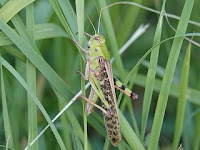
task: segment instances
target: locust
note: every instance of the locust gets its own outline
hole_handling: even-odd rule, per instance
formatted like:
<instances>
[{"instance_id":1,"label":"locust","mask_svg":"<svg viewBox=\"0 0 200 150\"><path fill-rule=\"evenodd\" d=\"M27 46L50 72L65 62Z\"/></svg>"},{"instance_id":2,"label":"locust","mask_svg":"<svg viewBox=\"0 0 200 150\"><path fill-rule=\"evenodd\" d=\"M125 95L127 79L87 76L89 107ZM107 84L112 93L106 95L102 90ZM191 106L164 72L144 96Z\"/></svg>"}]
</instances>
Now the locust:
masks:
<instances>
[{"instance_id":1,"label":"locust","mask_svg":"<svg viewBox=\"0 0 200 150\"><path fill-rule=\"evenodd\" d=\"M116 97L115 88L121 91L133 99L137 99L138 95L127 88L117 79L113 77L112 68L112 66L110 60L110 55L106 45L106 41L103 35L99 34L100 33L97 34L95 29L95 35L91 35L87 33L84 34L90 37L90 39L88 43L88 50L85 49L81 47L81 46L78 42L73 39L72 40L86 55L87 57L85 71L84 75L82 72L78 71L78 73L80 73L84 80L89 80L91 87L90 93L88 98L83 95L81 95L76 99L81 98L86 101L87 101L85 111L86 109L86 114L89 115L94 110L94 106L102 110L106 130L110 141L113 146L117 146L121 140L120 125L117 102L116 101ZM96 104L98 100L99 99L100 99L102 104L102 107L100 107Z\"/></svg>"}]
</instances>

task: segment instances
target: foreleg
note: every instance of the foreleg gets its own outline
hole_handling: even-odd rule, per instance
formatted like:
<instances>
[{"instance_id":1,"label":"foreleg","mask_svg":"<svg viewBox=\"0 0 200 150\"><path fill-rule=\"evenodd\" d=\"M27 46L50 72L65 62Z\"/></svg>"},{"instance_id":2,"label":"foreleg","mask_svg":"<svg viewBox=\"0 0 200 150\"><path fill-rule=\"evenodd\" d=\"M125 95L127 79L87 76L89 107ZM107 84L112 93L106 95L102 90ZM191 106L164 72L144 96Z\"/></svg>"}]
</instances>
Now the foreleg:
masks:
<instances>
[{"instance_id":1,"label":"foreleg","mask_svg":"<svg viewBox=\"0 0 200 150\"><path fill-rule=\"evenodd\" d=\"M82 47L81 46L77 41L71 38L71 39L83 52L87 55L89 55L89 51L88 51Z\"/></svg>"},{"instance_id":2,"label":"foreleg","mask_svg":"<svg viewBox=\"0 0 200 150\"><path fill-rule=\"evenodd\" d=\"M78 73L82 76L84 80L88 80L89 75L90 71L90 60L88 58L87 61L85 69L85 76L81 71L77 71L77 73Z\"/></svg>"}]
</instances>

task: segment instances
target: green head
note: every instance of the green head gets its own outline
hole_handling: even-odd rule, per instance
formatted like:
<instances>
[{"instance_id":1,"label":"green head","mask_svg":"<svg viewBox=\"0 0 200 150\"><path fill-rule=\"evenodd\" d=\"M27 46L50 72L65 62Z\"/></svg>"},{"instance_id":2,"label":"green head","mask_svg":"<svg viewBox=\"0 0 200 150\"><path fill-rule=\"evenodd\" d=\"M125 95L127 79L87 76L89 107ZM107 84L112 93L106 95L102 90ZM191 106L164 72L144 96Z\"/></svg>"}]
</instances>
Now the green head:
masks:
<instances>
[{"instance_id":1,"label":"green head","mask_svg":"<svg viewBox=\"0 0 200 150\"><path fill-rule=\"evenodd\" d=\"M94 34L96 35L92 36L88 43L88 47L90 51L90 56L93 57L97 57L101 56L105 58L106 60L110 60L110 58L109 51L108 51L106 46L105 44L105 40L104 36L103 36L99 34Z\"/></svg>"}]
</instances>

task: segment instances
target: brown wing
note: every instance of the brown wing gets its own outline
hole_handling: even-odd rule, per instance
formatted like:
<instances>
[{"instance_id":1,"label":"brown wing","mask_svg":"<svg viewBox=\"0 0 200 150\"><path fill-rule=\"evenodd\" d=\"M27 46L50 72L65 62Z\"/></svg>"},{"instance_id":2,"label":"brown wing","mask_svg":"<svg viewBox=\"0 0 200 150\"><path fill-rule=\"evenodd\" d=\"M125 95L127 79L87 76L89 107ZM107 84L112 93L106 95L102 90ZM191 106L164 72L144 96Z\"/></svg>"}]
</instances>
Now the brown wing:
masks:
<instances>
[{"instance_id":1,"label":"brown wing","mask_svg":"<svg viewBox=\"0 0 200 150\"><path fill-rule=\"evenodd\" d=\"M116 102L116 96L115 91L113 78L111 64L102 57L100 57L99 60L99 65L100 69L99 74L100 85L106 100L108 103L111 109L112 113L108 115L105 115L104 113L104 120L107 133L111 142L114 146L118 145L121 139L120 127L117 103ZM105 110L110 111L105 107L102 103L102 106Z\"/></svg>"}]
</instances>

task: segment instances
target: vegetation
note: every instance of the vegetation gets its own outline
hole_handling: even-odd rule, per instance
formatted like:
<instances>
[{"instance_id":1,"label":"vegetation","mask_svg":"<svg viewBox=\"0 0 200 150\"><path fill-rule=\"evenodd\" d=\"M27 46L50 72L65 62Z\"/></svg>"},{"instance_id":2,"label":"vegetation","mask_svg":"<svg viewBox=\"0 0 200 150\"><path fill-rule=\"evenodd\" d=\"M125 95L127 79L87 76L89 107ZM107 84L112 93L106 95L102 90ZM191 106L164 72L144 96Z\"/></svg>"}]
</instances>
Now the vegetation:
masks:
<instances>
[{"instance_id":1,"label":"vegetation","mask_svg":"<svg viewBox=\"0 0 200 150\"><path fill-rule=\"evenodd\" d=\"M198 41L200 22L198 15L200 2L192 0L179 0L173 1L167 0L159 1L137 0L128 2L116 0L97 0L93 1L75 0L42 0L38 1L30 0L0 0L0 81L1 85L0 96L0 149L7 149L54 150L58 149L81 150L133 149L140 150L145 149L152 150L159 149L164 150L171 149L176 150L182 144L183 150L198 150L200 146L200 96L199 59L200 51ZM100 22L100 33L105 35L107 46L113 59L113 74L139 95L138 99L134 101L117 91L121 129L123 137L119 145L115 148L110 144L106 133L101 112L97 109L87 117L85 113L85 102L80 100L74 101L77 95L81 92L88 96L89 90L87 82L75 73L78 69L84 72L85 62L85 56L75 45L70 38L76 39L83 47L87 47L88 38L83 34L86 32L92 35L95 33L88 18L89 16L97 31L100 13L102 14Z\"/></svg>"}]
</instances>

